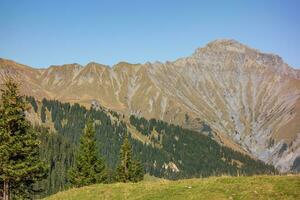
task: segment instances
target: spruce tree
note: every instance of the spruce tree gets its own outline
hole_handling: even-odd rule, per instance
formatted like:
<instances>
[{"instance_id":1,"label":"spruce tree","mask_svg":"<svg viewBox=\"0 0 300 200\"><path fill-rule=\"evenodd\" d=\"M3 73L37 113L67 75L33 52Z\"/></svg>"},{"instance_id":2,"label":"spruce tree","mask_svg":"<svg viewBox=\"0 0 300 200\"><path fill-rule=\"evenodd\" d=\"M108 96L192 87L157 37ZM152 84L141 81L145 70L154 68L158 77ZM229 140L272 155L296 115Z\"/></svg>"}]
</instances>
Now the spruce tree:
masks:
<instances>
[{"instance_id":1,"label":"spruce tree","mask_svg":"<svg viewBox=\"0 0 300 200\"><path fill-rule=\"evenodd\" d=\"M92 120L88 120L83 134L80 139L80 145L78 150L75 156L75 162L73 168L69 172L69 180L72 186L79 187L97 183L102 183L106 181L107 177L107 172L106 167L102 158L98 158L96 148L95 131Z\"/></svg>"},{"instance_id":2,"label":"spruce tree","mask_svg":"<svg viewBox=\"0 0 300 200\"><path fill-rule=\"evenodd\" d=\"M46 121L46 112L45 114L46 110L44 104L41 109L41 120L44 124Z\"/></svg>"},{"instance_id":3,"label":"spruce tree","mask_svg":"<svg viewBox=\"0 0 300 200\"><path fill-rule=\"evenodd\" d=\"M24 97L19 94L18 86L12 79L8 79L4 85L4 89L1 89L0 120L0 181L3 186L3 200L7 200L11 198L28 198L34 191L34 183L46 177L47 169L46 164L42 161L40 159L39 153L40 143L37 132L33 130L30 122L26 120L25 114L26 110L26 105L24 101Z\"/></svg>"},{"instance_id":4,"label":"spruce tree","mask_svg":"<svg viewBox=\"0 0 300 200\"><path fill-rule=\"evenodd\" d=\"M132 148L128 138L128 136L126 136L120 150L120 161L118 167L117 165L116 174L116 180L120 182L137 182L143 180L144 175L144 171L140 162L136 160L133 159L132 154Z\"/></svg>"}]
</instances>

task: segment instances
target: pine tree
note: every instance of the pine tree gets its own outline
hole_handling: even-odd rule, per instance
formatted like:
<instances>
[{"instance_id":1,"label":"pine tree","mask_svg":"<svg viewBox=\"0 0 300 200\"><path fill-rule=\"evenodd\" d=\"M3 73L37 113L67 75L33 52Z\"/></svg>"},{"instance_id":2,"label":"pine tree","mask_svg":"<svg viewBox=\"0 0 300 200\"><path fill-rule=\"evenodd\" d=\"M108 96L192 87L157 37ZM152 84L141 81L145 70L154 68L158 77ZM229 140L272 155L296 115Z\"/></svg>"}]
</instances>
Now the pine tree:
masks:
<instances>
[{"instance_id":1,"label":"pine tree","mask_svg":"<svg viewBox=\"0 0 300 200\"><path fill-rule=\"evenodd\" d=\"M131 176L131 181L134 182L138 182L144 179L144 170L142 166L141 162L140 162L137 160L133 160L132 163L132 167L131 165L130 171L132 175Z\"/></svg>"},{"instance_id":2,"label":"pine tree","mask_svg":"<svg viewBox=\"0 0 300 200\"><path fill-rule=\"evenodd\" d=\"M44 104L41 109L41 120L44 124L46 121L46 112L45 114L46 110Z\"/></svg>"},{"instance_id":3,"label":"pine tree","mask_svg":"<svg viewBox=\"0 0 300 200\"><path fill-rule=\"evenodd\" d=\"M144 171L139 161L133 159L132 156L132 148L128 138L128 136L126 136L120 150L120 162L116 170L116 180L120 182L137 182L143 180L144 175Z\"/></svg>"},{"instance_id":4,"label":"pine tree","mask_svg":"<svg viewBox=\"0 0 300 200\"><path fill-rule=\"evenodd\" d=\"M107 178L107 172L106 167L102 158L98 158L96 149L95 132L92 120L88 120L86 127L83 134L80 139L80 144L79 148L75 157L75 163L73 167L69 172L69 180L72 185L76 187L79 187L92 184L105 182Z\"/></svg>"},{"instance_id":5,"label":"pine tree","mask_svg":"<svg viewBox=\"0 0 300 200\"><path fill-rule=\"evenodd\" d=\"M40 142L36 131L34 131L29 121L27 121L25 116L26 106L23 96L20 95L18 91L18 86L12 79L8 79L4 85L4 89L1 89L0 121L0 181L3 185L3 200L7 200L12 197L27 198L35 191L33 186L35 182L46 177L47 169L46 164L40 160L39 149Z\"/></svg>"}]
</instances>

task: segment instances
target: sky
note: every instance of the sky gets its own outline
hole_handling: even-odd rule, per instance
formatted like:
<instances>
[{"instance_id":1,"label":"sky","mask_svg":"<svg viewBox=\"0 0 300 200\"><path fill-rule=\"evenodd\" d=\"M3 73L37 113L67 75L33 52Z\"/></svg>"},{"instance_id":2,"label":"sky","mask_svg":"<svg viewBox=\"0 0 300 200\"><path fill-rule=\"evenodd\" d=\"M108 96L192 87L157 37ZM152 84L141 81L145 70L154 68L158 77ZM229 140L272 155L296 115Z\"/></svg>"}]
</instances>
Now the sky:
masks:
<instances>
[{"instance_id":1,"label":"sky","mask_svg":"<svg viewBox=\"0 0 300 200\"><path fill-rule=\"evenodd\" d=\"M218 39L233 39L264 52L279 54L289 65L300 69L300 0L294 0L217 0L198 1L186 0L179 1L175 0L84 0L0 0L0 57L13 60L34 67L43 68L52 65L57 65L69 63L78 63L84 65L92 61L112 66L121 61L133 63L141 63L159 61L164 62L191 55L197 48L205 46L208 42Z\"/></svg>"}]
</instances>

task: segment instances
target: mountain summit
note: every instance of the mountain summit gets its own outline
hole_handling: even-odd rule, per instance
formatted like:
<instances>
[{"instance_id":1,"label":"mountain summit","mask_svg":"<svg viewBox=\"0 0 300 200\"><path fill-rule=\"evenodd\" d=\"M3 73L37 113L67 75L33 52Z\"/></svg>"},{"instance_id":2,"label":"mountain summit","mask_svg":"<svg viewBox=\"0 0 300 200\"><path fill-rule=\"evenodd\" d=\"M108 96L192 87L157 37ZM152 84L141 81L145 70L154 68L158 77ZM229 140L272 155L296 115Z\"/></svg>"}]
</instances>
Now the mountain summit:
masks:
<instances>
[{"instance_id":1,"label":"mountain summit","mask_svg":"<svg viewBox=\"0 0 300 200\"><path fill-rule=\"evenodd\" d=\"M197 49L193 55L172 62L160 63L132 64L121 62L112 68L96 63L90 63L84 67L76 64L57 66L52 66L46 69L35 69L4 59L0 59L0 70L1 82L6 74L10 74L22 83L22 91L27 95L31 95L37 98L44 98L56 99L67 102L78 102L89 107L93 100L110 109L126 114L133 114L143 116L147 118L155 118L182 125L195 130L203 129L203 122L210 125L217 139L222 143L238 150L246 152L261 160L274 165L283 172L299 167L300 153L300 71L289 67L279 56L264 53L246 46L234 40L217 40L207 44L205 47Z\"/></svg>"}]
</instances>

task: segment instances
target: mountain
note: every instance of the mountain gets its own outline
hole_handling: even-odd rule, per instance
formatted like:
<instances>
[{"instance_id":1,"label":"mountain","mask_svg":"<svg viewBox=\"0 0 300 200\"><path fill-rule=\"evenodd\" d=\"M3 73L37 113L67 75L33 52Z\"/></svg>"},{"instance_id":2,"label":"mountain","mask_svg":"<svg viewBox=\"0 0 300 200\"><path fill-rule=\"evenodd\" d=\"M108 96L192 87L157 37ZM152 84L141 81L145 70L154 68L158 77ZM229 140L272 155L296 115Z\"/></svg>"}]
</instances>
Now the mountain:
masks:
<instances>
[{"instance_id":1,"label":"mountain","mask_svg":"<svg viewBox=\"0 0 300 200\"><path fill-rule=\"evenodd\" d=\"M133 64L121 62L111 68L107 66L95 63L90 63L85 66L77 64L71 64L59 66L51 66L46 69L36 69L3 59L0 60L0 72L1 80L8 74L12 76L22 84L22 91L39 99L43 98L56 99L64 102L79 103L86 106L90 106L91 102L95 101L107 108L117 111L126 115L134 114L148 119L153 118L159 119L195 130L201 130L204 122L212 128L214 136L222 143L240 151L246 152L257 158L275 166L283 172L299 167L300 151L300 71L292 68L285 63L279 56L263 53L233 40L216 40L195 51L193 55L170 62L162 63L158 62L141 64Z\"/></svg>"}]
</instances>

